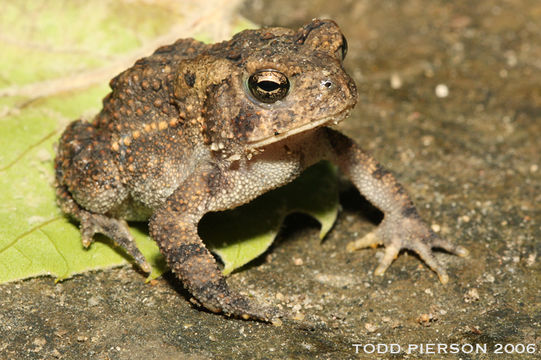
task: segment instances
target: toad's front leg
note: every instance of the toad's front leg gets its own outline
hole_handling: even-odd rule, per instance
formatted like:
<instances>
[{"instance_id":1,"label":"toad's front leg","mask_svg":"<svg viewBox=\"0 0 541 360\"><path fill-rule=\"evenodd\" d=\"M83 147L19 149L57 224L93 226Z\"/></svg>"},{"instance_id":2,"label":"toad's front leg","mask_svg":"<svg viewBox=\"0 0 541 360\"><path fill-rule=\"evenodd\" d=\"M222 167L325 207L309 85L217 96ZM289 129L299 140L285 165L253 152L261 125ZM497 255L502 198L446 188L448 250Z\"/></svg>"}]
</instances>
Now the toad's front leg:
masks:
<instances>
[{"instance_id":1,"label":"toad's front leg","mask_svg":"<svg viewBox=\"0 0 541 360\"><path fill-rule=\"evenodd\" d=\"M164 205L154 213L149 224L151 237L157 242L169 266L187 289L204 307L214 312L222 312L227 315L266 321L273 320L274 312L251 303L245 298L231 291L213 256L205 246L197 233L197 224L206 212L215 210L211 204L217 192L221 192L224 187L220 187L220 175L218 171L210 169L188 177L180 187L169 197Z\"/></svg>"},{"instance_id":2,"label":"toad's front leg","mask_svg":"<svg viewBox=\"0 0 541 360\"><path fill-rule=\"evenodd\" d=\"M456 246L445 240L440 238L423 222L409 197L402 186L398 184L393 175L378 164L371 155L361 150L351 139L336 131L327 128L327 138L331 146L334 157L339 167L365 197L384 213L384 219L376 231L355 242L348 245L349 251L373 245L385 245L384 257L375 271L375 275L382 275L396 257L401 249L407 249L416 252L419 256L432 270L436 272L441 282L445 284L448 280L448 276L443 266L437 261L432 252L432 248L437 247L461 256L466 256L469 252L461 246Z\"/></svg>"}]
</instances>

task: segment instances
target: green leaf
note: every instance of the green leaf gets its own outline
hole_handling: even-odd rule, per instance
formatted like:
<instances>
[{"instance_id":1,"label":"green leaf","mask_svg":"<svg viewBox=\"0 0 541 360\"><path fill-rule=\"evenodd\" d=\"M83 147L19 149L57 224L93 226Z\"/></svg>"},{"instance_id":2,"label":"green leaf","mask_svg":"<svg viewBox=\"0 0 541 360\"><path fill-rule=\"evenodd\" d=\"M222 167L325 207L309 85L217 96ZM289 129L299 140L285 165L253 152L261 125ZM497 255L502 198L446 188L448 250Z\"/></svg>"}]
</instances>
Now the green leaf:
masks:
<instances>
[{"instance_id":1,"label":"green leaf","mask_svg":"<svg viewBox=\"0 0 541 360\"><path fill-rule=\"evenodd\" d=\"M90 2L53 2L45 0L12 0L3 2L0 14L0 45L2 49L0 60L0 229L0 282L13 281L39 275L51 275L60 280L81 272L123 265L130 261L123 251L114 247L109 239L98 237L88 250L82 247L77 225L62 215L56 205L54 189L54 145L67 124L75 118L89 118L99 111L102 98L109 92L108 81L118 72L131 65L136 58L152 51L156 40L178 36L195 36L216 42L223 34L209 29L237 31L253 25L239 17L231 15L218 18L212 14L232 14L236 2L191 1L159 3L94 1ZM336 215L336 204L332 199L333 187L324 184L335 176L325 165L328 175L315 175L316 181L299 179L296 190L281 189L268 195L271 200L267 205L264 199L248 205L248 215L243 207L223 215L225 219L231 215L239 221L220 220L226 227L209 237L209 247L223 258L226 272L230 272L261 254L269 246L286 214L296 210L312 214L323 224L322 234L331 227ZM146 225L131 224L136 243L153 268L149 278L157 277L167 269L155 243L149 238ZM217 230L211 219L217 214L211 214L203 220ZM282 196L288 200L273 200L274 196ZM316 202L312 205L306 202L311 197ZM246 231L236 238L239 229ZM189 32L197 27L197 34ZM206 226L202 224L201 229L204 233ZM331 207L321 207L322 202ZM303 184L302 180L314 185Z\"/></svg>"},{"instance_id":2,"label":"green leaf","mask_svg":"<svg viewBox=\"0 0 541 360\"><path fill-rule=\"evenodd\" d=\"M83 271L126 264L126 257L107 243L98 241L87 251L81 245L78 228L62 215L56 205L53 187L54 172L53 165L54 151L53 146L65 126L73 119L94 114L99 110L102 98L109 92L108 86L110 63L123 62L146 43L170 31L178 16L168 8L152 5L103 1L81 2L58 2L42 0L3 0L0 16L0 46L3 52L0 61L0 174L0 283L34 276L50 274L62 279Z\"/></svg>"}]
</instances>

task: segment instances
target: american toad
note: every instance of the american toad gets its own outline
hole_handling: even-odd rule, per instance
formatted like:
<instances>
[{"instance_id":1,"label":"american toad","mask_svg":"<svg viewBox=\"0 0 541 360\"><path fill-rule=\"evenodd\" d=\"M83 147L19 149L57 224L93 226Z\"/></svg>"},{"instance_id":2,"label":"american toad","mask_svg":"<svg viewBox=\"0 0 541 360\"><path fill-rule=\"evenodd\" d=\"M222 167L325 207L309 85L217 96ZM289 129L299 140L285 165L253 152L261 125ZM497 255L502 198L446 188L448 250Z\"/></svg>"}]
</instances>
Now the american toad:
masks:
<instances>
[{"instance_id":1,"label":"american toad","mask_svg":"<svg viewBox=\"0 0 541 360\"><path fill-rule=\"evenodd\" d=\"M384 244L386 253L375 273L382 274L402 248L415 251L445 283L448 279L445 270L433 256L431 248L439 247L453 253L465 254L465 250L439 238L423 223L409 197L393 176L349 138L330 127L344 119L355 105L357 97L355 84L341 66L348 47L345 38L333 20L315 20L296 31L280 28L242 31L229 41L207 45L192 39L184 39L160 48L151 56L141 59L110 82L112 92L105 97L102 110L91 122L75 121L69 125L61 137L55 164L57 199L62 210L79 221L84 246L90 246L95 233L105 234L126 250L145 272L150 268L128 232L126 220L149 221L150 236L157 242L171 269L200 304L212 311L240 317L267 320L273 316L273 310L261 307L230 290L214 258L197 235L197 224L205 213L237 207L272 189L290 182L309 166L323 159L333 161L366 198L385 213L375 235L362 240L357 246Z\"/></svg>"}]
</instances>

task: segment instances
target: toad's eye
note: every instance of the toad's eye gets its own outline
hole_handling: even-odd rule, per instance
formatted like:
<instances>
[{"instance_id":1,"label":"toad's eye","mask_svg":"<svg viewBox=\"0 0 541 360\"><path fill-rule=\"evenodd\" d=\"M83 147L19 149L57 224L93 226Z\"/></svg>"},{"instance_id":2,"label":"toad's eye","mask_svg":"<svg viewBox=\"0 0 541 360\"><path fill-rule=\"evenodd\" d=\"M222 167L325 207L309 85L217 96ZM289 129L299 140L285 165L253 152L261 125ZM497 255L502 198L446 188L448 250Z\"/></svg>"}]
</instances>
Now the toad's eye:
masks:
<instances>
[{"instance_id":1,"label":"toad's eye","mask_svg":"<svg viewBox=\"0 0 541 360\"><path fill-rule=\"evenodd\" d=\"M343 61L344 60L347 54L348 48L348 44L346 39L344 35L342 35L342 43L339 49L341 52L341 56Z\"/></svg>"},{"instance_id":2,"label":"toad's eye","mask_svg":"<svg viewBox=\"0 0 541 360\"><path fill-rule=\"evenodd\" d=\"M273 103L284 98L288 93L290 86L288 78L282 73L276 70L270 69L260 70L251 75L248 80L248 87L253 96L258 100L265 103Z\"/></svg>"}]
</instances>

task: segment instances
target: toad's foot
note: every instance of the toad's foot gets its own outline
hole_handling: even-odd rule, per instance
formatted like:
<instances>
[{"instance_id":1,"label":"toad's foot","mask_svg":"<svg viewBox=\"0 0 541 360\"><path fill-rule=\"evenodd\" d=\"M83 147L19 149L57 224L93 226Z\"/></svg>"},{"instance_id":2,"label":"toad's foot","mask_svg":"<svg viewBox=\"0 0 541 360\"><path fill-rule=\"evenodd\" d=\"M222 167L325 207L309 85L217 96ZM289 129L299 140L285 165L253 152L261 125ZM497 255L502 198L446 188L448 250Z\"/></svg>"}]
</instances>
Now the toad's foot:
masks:
<instances>
[{"instance_id":1,"label":"toad's foot","mask_svg":"<svg viewBox=\"0 0 541 360\"><path fill-rule=\"evenodd\" d=\"M94 240L93 238L96 233L100 233L108 237L113 240L115 244L125 250L135 261L142 270L147 273L151 272L151 266L145 259L143 255L137 247L132 235L129 231L126 221L108 217L103 215L91 213L86 211L81 211L80 216L80 226L82 238L82 243L85 248L88 248Z\"/></svg>"},{"instance_id":2,"label":"toad's foot","mask_svg":"<svg viewBox=\"0 0 541 360\"><path fill-rule=\"evenodd\" d=\"M221 296L210 299L194 299L196 303L203 306L209 310L216 313L222 313L227 316L241 318L245 320L257 320L265 322L273 322L282 316L277 310L277 309L261 306L250 301L245 297L227 290L221 289L222 293Z\"/></svg>"},{"instance_id":3,"label":"toad's foot","mask_svg":"<svg viewBox=\"0 0 541 360\"><path fill-rule=\"evenodd\" d=\"M376 275L383 275L386 270L397 257L401 249L405 249L413 251L436 273L443 284L448 282L449 278L444 268L433 255L432 248L440 248L452 253L463 257L468 255L468 251L463 247L455 245L439 237L431 230L426 225L418 216L390 216L388 220L386 217L376 230L366 235L361 239L351 242L347 246L347 250L352 251L363 248L384 245L385 249L384 255L374 273Z\"/></svg>"}]
</instances>

